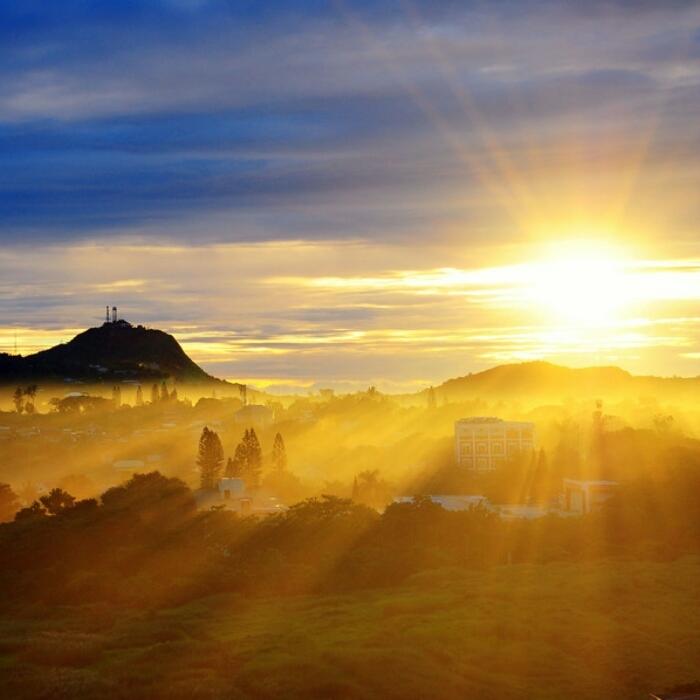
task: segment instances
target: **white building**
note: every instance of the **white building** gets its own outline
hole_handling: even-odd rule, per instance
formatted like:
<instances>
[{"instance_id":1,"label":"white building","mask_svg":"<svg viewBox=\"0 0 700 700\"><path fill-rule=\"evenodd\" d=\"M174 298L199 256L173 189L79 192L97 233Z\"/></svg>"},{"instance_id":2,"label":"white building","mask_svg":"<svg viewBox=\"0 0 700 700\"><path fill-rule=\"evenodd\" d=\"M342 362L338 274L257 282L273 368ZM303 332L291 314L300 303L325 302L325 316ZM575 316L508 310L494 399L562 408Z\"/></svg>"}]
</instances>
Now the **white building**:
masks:
<instances>
[{"instance_id":1,"label":"white building","mask_svg":"<svg viewBox=\"0 0 700 700\"><path fill-rule=\"evenodd\" d=\"M455 424L455 444L457 465L465 468L480 471L494 470L503 465L508 459L521 452L533 450L535 446L534 439L534 424L529 422L514 422L491 417L474 417L459 420Z\"/></svg>"},{"instance_id":2,"label":"white building","mask_svg":"<svg viewBox=\"0 0 700 700\"><path fill-rule=\"evenodd\" d=\"M562 506L563 511L570 514L583 515L600 510L603 504L616 494L619 485L616 481L595 480L588 481L569 479L564 479L563 483Z\"/></svg>"}]
</instances>

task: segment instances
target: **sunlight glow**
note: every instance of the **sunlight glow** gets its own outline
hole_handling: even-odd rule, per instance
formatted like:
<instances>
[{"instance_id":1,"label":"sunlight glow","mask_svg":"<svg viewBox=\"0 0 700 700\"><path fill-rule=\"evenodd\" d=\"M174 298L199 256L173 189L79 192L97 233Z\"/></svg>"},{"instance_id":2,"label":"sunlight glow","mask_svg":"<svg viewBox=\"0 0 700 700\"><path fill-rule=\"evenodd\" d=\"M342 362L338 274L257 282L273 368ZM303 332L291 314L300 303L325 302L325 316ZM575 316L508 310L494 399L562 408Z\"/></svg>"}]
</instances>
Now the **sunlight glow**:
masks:
<instances>
[{"instance_id":1,"label":"sunlight glow","mask_svg":"<svg viewBox=\"0 0 700 700\"><path fill-rule=\"evenodd\" d=\"M616 320L635 296L634 280L628 273L629 260L624 258L620 251L612 246L575 241L558 245L545 260L532 263L532 285L526 292L526 298L554 316L553 320L569 325L598 326Z\"/></svg>"}]
</instances>

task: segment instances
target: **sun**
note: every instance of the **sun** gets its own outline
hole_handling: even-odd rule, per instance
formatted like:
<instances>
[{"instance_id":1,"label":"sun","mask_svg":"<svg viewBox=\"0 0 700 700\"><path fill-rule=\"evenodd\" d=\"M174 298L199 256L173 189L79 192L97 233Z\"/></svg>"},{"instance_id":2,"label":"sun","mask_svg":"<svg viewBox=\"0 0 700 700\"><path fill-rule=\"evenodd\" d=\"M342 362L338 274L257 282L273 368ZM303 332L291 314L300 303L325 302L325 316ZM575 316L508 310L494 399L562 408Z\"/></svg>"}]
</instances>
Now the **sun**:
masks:
<instances>
[{"instance_id":1,"label":"sun","mask_svg":"<svg viewBox=\"0 0 700 700\"><path fill-rule=\"evenodd\" d=\"M630 282L628 275L627 259L622 250L612 244L587 241L568 241L551 246L547 254L531 264L529 287L526 292L529 302L557 322L577 326L599 326L608 325L618 319L629 302Z\"/></svg>"}]
</instances>

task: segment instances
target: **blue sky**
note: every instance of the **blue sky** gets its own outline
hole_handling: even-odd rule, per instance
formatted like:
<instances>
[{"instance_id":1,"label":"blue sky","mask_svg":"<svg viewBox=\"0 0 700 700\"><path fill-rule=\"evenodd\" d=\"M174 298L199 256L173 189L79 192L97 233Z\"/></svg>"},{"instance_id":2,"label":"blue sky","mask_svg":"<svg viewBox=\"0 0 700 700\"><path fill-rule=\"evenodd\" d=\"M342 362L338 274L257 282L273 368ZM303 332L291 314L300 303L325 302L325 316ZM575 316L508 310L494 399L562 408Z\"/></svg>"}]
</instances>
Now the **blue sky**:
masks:
<instances>
[{"instance_id":1,"label":"blue sky","mask_svg":"<svg viewBox=\"0 0 700 700\"><path fill-rule=\"evenodd\" d=\"M694 259L697 251L700 132L700 6L695 2L536 1L252 2L177 0L170 2L24 2L0 4L0 241L4 249L0 305L6 328L22 328L27 337L60 332L104 300L99 287L87 294L73 277L84 269L73 264L85 250L108 246L126 261L135 245L144 251L240 246L249 269L204 290L212 308L225 308L225 301L244 294L236 279L270 288L268 280L279 277L265 246L294 245L296 270L283 270L286 277L306 278L334 267L332 254L317 260L307 253L349 244L366 253L338 274L364 278L435 269L507 265L532 254L546 240L579 236L617 237L637 258ZM303 317L316 333L368 331L369 316L379 326L399 317L401 331L419 330L430 323L410 306L391 299L389 314L340 301L329 290L314 318ZM139 270L140 286L114 286L134 315L161 324L193 324L192 313L172 314L169 300L176 291L184 298L183 282L154 267ZM399 377L431 380L508 357L465 347L434 371L409 355ZM233 310L199 318L200 326L221 332L257 326ZM300 374L343 378L321 348ZM256 307L261 334L276 312L280 320L296 314L275 305ZM255 375L295 373L297 354L285 365L249 365ZM133 281L129 269L103 273L102 286ZM347 360L357 381L376 378L353 354ZM445 315L444 324L476 323L471 309ZM616 359L644 368L659 362L639 353ZM225 372L248 371L235 353L222 366ZM678 370L692 373L696 368L673 347ZM62 271L51 268L58 255L64 261ZM206 277L206 269L193 271L193 278ZM186 288L193 305L198 290ZM564 352L562 360L583 361Z\"/></svg>"}]
</instances>

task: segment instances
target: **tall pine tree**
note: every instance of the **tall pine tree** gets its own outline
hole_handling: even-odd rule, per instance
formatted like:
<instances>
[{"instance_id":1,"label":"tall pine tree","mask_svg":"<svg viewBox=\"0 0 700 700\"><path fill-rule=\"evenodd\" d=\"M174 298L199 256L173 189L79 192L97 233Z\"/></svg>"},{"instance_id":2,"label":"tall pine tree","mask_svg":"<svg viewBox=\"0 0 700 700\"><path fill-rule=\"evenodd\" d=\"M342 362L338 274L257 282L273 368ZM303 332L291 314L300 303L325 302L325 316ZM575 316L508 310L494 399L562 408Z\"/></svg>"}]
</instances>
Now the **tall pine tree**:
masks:
<instances>
[{"instance_id":1,"label":"tall pine tree","mask_svg":"<svg viewBox=\"0 0 700 700\"><path fill-rule=\"evenodd\" d=\"M282 472L286 470L287 464L287 459L285 443L279 431L275 436L272 449L272 469L277 472Z\"/></svg>"},{"instance_id":2,"label":"tall pine tree","mask_svg":"<svg viewBox=\"0 0 700 700\"><path fill-rule=\"evenodd\" d=\"M221 442L217 433L209 429L205 426L200 437L198 451L197 464L200 471L200 487L204 490L211 490L215 489L221 472L224 454Z\"/></svg>"},{"instance_id":3,"label":"tall pine tree","mask_svg":"<svg viewBox=\"0 0 700 700\"><path fill-rule=\"evenodd\" d=\"M237 446L233 458L228 461L226 468L226 475L237 478L241 478L245 480L247 488L253 490L259 488L262 465L262 451L254 429L246 429L241 441Z\"/></svg>"},{"instance_id":4,"label":"tall pine tree","mask_svg":"<svg viewBox=\"0 0 700 700\"><path fill-rule=\"evenodd\" d=\"M245 443L241 442L236 447L233 458L229 459L227 464L226 475L227 477L236 478L245 478L247 466L247 453Z\"/></svg>"},{"instance_id":5,"label":"tall pine tree","mask_svg":"<svg viewBox=\"0 0 700 700\"><path fill-rule=\"evenodd\" d=\"M245 473L246 483L249 488L254 489L259 488L262 468L262 450L254 428L251 428L247 433L247 437L244 436L244 442L246 450L246 468Z\"/></svg>"}]
</instances>

